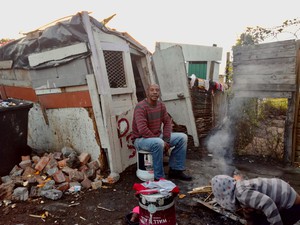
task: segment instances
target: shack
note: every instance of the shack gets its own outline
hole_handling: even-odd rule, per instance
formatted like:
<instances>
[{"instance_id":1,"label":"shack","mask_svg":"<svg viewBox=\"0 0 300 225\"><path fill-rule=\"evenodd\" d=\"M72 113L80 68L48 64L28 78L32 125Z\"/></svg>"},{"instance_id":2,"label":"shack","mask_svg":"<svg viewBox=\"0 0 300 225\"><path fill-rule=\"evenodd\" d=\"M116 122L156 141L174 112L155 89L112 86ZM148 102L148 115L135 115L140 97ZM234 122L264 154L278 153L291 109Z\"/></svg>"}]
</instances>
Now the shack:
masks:
<instances>
[{"instance_id":1,"label":"shack","mask_svg":"<svg viewBox=\"0 0 300 225\"><path fill-rule=\"evenodd\" d=\"M187 132L193 137L195 146L199 145L189 88L188 77L182 46L177 44L160 50L153 54L127 33L116 31L105 26L105 23L97 21L86 12L81 12L71 17L34 31L27 33L25 37L11 42L0 48L0 94L3 99L12 98L30 101L33 105L29 112L28 131L28 145L33 148L46 150L50 152L57 151L68 145L78 152L88 152L93 160L98 160L101 165L105 163L102 159L107 158L110 172L120 173L130 165L136 163L136 152L131 141L131 124L134 108L137 102L145 98L145 90L151 82L158 82L164 91L162 95L162 100L168 103L168 109L177 123L188 127ZM160 60L156 55L165 54ZM215 52L214 47L210 47ZM219 56L214 60L219 60Z\"/></svg>"},{"instance_id":2,"label":"shack","mask_svg":"<svg viewBox=\"0 0 300 225\"><path fill-rule=\"evenodd\" d=\"M112 172L121 172L130 165L136 162L135 155L135 150L131 144L130 131L132 112L137 100L137 95L143 95L142 82L149 83L153 73L150 69L150 52L128 34L111 30L95 19L89 16L87 12L82 12L48 27L30 32L25 37L12 42L0 48L0 85L2 98L13 98L31 101L35 104L29 113L28 132L28 145L35 149L42 149L52 151L59 150L65 146L69 146L79 152L88 152L94 160L100 160L102 153L108 156L109 167ZM136 83L140 89L136 91Z\"/></svg>"}]
</instances>

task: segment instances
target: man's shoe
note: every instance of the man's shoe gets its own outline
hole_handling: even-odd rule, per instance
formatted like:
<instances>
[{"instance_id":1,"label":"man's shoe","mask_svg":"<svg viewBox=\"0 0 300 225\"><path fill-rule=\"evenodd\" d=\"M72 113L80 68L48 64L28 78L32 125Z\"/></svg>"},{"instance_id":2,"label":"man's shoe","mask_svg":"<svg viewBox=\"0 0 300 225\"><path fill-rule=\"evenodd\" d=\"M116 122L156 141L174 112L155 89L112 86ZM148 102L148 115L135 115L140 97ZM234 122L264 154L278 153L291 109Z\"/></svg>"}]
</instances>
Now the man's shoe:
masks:
<instances>
[{"instance_id":1,"label":"man's shoe","mask_svg":"<svg viewBox=\"0 0 300 225\"><path fill-rule=\"evenodd\" d=\"M191 181L192 179L192 177L188 175L187 175L181 170L175 170L170 168L168 175L168 178L171 179L177 179L185 181Z\"/></svg>"}]
</instances>

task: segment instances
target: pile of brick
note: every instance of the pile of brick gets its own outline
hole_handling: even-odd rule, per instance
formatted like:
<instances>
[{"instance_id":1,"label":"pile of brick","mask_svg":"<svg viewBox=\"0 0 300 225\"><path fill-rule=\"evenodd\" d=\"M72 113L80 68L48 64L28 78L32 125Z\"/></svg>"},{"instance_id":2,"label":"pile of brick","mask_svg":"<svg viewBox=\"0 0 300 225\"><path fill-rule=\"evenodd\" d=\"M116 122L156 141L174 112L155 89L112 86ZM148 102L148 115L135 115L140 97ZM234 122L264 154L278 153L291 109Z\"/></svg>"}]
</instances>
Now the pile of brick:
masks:
<instances>
[{"instance_id":1,"label":"pile of brick","mask_svg":"<svg viewBox=\"0 0 300 225\"><path fill-rule=\"evenodd\" d=\"M12 169L9 175L1 177L0 188L0 200L18 200L25 201L29 198L36 198L42 196L54 200L61 198L64 192L76 192L91 189L89 188L96 189L101 188L103 179L98 161L91 161L91 156L87 153L76 154L76 151L68 147L64 147L60 152L46 153L40 156L36 155L28 156L22 156L22 161Z\"/></svg>"}]
</instances>

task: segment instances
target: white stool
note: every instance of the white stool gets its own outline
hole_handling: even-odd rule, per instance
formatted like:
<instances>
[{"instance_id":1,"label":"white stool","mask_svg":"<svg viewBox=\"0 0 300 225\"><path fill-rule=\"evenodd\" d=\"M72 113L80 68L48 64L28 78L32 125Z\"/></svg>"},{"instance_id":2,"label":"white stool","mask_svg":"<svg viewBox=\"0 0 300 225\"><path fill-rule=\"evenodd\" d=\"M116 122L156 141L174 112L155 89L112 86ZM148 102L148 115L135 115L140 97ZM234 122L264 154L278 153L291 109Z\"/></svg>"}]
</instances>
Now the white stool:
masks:
<instances>
[{"instance_id":1,"label":"white stool","mask_svg":"<svg viewBox=\"0 0 300 225\"><path fill-rule=\"evenodd\" d=\"M143 150L139 150L138 152L137 150L137 169L136 174L139 179L143 181L153 181L154 179L154 174L152 157L151 153L148 151Z\"/></svg>"}]
</instances>

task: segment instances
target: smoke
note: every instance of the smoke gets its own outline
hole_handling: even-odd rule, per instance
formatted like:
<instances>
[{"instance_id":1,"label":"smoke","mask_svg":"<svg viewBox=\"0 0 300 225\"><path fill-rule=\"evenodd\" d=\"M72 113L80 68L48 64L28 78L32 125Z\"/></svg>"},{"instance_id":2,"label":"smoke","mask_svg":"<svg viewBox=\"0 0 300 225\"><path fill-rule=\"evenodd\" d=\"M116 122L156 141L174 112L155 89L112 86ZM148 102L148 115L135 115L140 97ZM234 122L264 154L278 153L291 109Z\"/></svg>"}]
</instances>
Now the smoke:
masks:
<instances>
[{"instance_id":1,"label":"smoke","mask_svg":"<svg viewBox=\"0 0 300 225\"><path fill-rule=\"evenodd\" d=\"M236 131L235 129L237 122L241 119L243 114L244 98L233 97L230 101L227 115L223 120L219 127L216 127L206 139L206 146L208 150L212 155L213 159L213 162L217 164L219 169L222 174L226 174L231 175L233 174L233 170L231 165L233 160L234 144ZM226 114L222 111L223 115Z\"/></svg>"}]
</instances>

